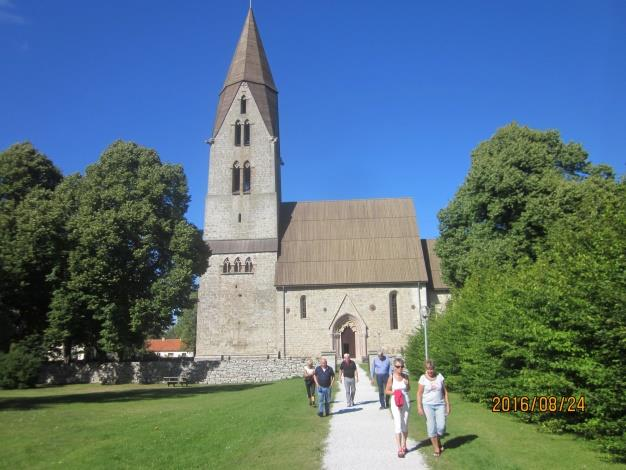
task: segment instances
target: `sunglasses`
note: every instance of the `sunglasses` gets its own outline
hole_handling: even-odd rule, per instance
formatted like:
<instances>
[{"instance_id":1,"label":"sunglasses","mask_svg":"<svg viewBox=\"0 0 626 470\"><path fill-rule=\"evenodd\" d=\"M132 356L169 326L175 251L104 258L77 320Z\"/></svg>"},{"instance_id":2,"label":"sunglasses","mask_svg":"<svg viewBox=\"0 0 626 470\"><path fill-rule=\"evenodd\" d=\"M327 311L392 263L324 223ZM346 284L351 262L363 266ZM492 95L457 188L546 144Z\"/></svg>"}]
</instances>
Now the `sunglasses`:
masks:
<instances>
[{"instance_id":1,"label":"sunglasses","mask_svg":"<svg viewBox=\"0 0 626 470\"><path fill-rule=\"evenodd\" d=\"M394 365L395 368L400 368L403 366L401 365Z\"/></svg>"}]
</instances>

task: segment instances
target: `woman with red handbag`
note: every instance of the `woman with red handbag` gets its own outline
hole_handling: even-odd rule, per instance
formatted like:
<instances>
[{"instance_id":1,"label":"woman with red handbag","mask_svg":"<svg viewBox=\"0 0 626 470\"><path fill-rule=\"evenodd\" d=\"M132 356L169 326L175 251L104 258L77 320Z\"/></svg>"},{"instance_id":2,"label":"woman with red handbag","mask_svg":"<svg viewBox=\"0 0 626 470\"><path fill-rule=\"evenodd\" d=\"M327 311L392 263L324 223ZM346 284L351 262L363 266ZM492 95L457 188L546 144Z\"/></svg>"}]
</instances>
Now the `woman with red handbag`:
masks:
<instances>
[{"instance_id":1,"label":"woman with red handbag","mask_svg":"<svg viewBox=\"0 0 626 470\"><path fill-rule=\"evenodd\" d=\"M409 408L409 397L408 393L410 389L409 379L407 375L403 373L404 361L399 358L395 358L393 372L387 382L385 393L391 396L391 410L393 418L397 444L398 444L398 457L403 458L407 452L406 441L407 443Z\"/></svg>"}]
</instances>

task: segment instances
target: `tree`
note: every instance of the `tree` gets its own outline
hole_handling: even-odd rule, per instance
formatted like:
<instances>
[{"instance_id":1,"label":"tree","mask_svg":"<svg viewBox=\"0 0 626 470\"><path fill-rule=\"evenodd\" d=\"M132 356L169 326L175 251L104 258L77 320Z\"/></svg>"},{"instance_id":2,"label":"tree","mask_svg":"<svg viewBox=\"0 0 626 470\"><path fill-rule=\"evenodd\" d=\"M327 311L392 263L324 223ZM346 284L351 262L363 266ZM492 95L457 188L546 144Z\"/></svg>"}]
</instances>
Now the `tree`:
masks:
<instances>
[{"instance_id":1,"label":"tree","mask_svg":"<svg viewBox=\"0 0 626 470\"><path fill-rule=\"evenodd\" d=\"M573 188L580 203L576 209L551 223L535 260L526 259L515 266L500 268L492 266L474 270L458 292L444 315L433 319L429 329L430 352L446 375L452 389L460 391L468 398L492 403L492 396L585 396L586 412L523 413L520 417L530 421L540 421L548 429L573 431L589 437L600 438L603 446L618 460L626 461L626 419L623 414L626 404L623 391L626 384L623 372L626 368L626 301L626 183L607 179L605 174L593 174ZM418 334L411 339L408 356L414 369L422 359L422 335Z\"/></svg>"},{"instance_id":2,"label":"tree","mask_svg":"<svg viewBox=\"0 0 626 470\"><path fill-rule=\"evenodd\" d=\"M452 286L461 287L471 273L485 266L513 266L524 258L535 259L551 223L569 213L573 213L580 203L580 193L572 189L590 174L606 179L614 178L612 170L604 165L595 167L589 163L587 154L579 144L562 142L557 131L536 131L513 123L497 131L491 139L480 144L472 153L472 164L466 179L449 205L439 212L440 236L436 250L441 259L444 276Z\"/></svg>"},{"instance_id":3,"label":"tree","mask_svg":"<svg viewBox=\"0 0 626 470\"><path fill-rule=\"evenodd\" d=\"M59 195L77 206L67 222L68 244L67 264L59 268L60 284L53 294L47 339L51 344L65 344L66 353L72 342L86 345L88 350L114 353L120 358L127 357L142 347L145 338L159 335L172 323L172 312L188 306L194 277L203 273L207 266L208 250L198 229L184 219L189 200L185 176L180 166L163 164L155 151L127 142L117 141L104 152L98 162L88 167L85 176L75 178L72 183L62 187Z\"/></svg>"},{"instance_id":4,"label":"tree","mask_svg":"<svg viewBox=\"0 0 626 470\"><path fill-rule=\"evenodd\" d=\"M52 201L53 191L62 179L61 173L46 156L37 151L30 143L19 143L0 153L0 351L8 351L10 343L34 334L41 334L46 326L46 317L53 287L47 278L55 265L59 256L62 240L62 213L56 209Z\"/></svg>"},{"instance_id":5,"label":"tree","mask_svg":"<svg viewBox=\"0 0 626 470\"><path fill-rule=\"evenodd\" d=\"M180 338L189 350L195 351L196 339L196 325L197 315L198 293L197 287L190 294L190 306L181 310L177 317L176 324L171 327L164 336L169 339L175 339Z\"/></svg>"}]
</instances>

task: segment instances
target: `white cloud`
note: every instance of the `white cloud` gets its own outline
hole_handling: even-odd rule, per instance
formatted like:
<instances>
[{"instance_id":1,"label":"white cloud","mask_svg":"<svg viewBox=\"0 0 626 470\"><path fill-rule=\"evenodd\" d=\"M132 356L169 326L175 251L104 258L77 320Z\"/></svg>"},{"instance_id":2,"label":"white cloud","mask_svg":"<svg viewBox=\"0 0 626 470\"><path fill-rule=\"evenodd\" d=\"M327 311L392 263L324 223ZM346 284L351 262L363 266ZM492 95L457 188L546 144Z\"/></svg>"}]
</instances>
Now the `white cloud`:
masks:
<instances>
[{"instance_id":1,"label":"white cloud","mask_svg":"<svg viewBox=\"0 0 626 470\"><path fill-rule=\"evenodd\" d=\"M24 24L26 22L23 16L20 15L11 11L15 9L15 5L14 5L12 0L0 0L0 23L20 24Z\"/></svg>"}]
</instances>

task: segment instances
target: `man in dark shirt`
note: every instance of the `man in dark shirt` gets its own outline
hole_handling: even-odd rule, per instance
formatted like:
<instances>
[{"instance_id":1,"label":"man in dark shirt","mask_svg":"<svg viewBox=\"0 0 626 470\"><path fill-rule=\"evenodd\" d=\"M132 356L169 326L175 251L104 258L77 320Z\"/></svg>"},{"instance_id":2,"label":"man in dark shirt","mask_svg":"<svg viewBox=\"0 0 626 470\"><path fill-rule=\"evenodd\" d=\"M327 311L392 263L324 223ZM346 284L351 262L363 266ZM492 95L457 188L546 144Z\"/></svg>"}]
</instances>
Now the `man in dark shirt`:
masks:
<instances>
[{"instance_id":1,"label":"man in dark shirt","mask_svg":"<svg viewBox=\"0 0 626 470\"><path fill-rule=\"evenodd\" d=\"M330 390L334 382L334 377L335 375L332 367L328 366L326 358L321 358L319 366L315 370L314 379L317 386L318 394L318 416L323 417L325 411L325 415L328 416L330 412Z\"/></svg>"},{"instance_id":2,"label":"man in dark shirt","mask_svg":"<svg viewBox=\"0 0 626 470\"><path fill-rule=\"evenodd\" d=\"M350 407L354 406L355 386L355 379L358 383L358 371L355 362L350 359L350 355L346 353L340 367L340 379L344 385L346 396L347 406Z\"/></svg>"}]
</instances>

